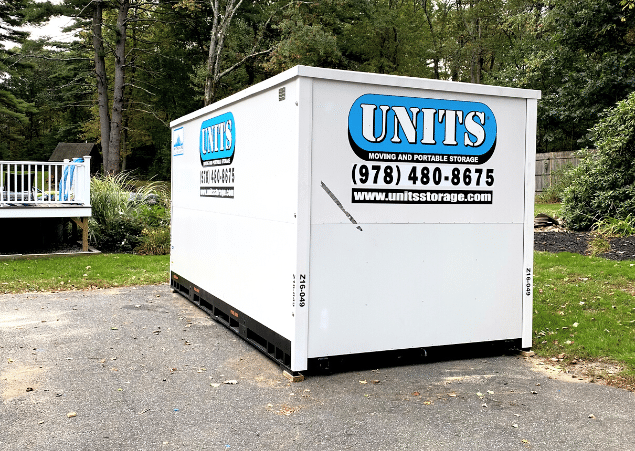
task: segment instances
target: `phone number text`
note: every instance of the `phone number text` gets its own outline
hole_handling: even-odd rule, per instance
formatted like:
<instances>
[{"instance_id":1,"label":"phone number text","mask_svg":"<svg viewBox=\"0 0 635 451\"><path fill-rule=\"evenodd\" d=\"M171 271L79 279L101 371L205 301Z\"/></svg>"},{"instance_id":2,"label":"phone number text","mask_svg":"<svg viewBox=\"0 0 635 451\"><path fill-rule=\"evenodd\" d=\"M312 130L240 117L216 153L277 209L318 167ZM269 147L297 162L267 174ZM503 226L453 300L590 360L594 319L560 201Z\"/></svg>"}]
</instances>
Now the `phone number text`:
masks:
<instances>
[{"instance_id":1,"label":"phone number text","mask_svg":"<svg viewBox=\"0 0 635 451\"><path fill-rule=\"evenodd\" d=\"M494 186L494 169L472 168L416 166L396 165L380 165L354 164L352 170L352 185L424 185L482 186Z\"/></svg>"},{"instance_id":2,"label":"phone number text","mask_svg":"<svg viewBox=\"0 0 635 451\"><path fill-rule=\"evenodd\" d=\"M216 169L206 169L200 171L200 185L215 184L230 184L235 183L235 175L234 168L220 168Z\"/></svg>"}]
</instances>

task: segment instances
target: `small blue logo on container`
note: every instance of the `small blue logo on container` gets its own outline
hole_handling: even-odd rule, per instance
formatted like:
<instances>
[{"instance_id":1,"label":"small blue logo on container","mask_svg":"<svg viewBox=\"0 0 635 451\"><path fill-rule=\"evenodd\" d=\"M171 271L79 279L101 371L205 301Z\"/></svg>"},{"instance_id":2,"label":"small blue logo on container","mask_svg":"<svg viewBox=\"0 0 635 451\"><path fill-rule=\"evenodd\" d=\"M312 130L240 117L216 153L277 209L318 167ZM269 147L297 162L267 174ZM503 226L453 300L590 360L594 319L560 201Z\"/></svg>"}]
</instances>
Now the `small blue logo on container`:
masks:
<instances>
[{"instance_id":1,"label":"small blue logo on container","mask_svg":"<svg viewBox=\"0 0 635 451\"><path fill-rule=\"evenodd\" d=\"M205 166L227 165L232 163L235 150L235 141L236 133L233 113L229 112L203 121L201 125L199 145L201 164Z\"/></svg>"},{"instance_id":2,"label":"small blue logo on container","mask_svg":"<svg viewBox=\"0 0 635 451\"><path fill-rule=\"evenodd\" d=\"M173 131L173 156L178 156L183 155L184 149L184 131L183 127L179 127Z\"/></svg>"},{"instance_id":3,"label":"small blue logo on container","mask_svg":"<svg viewBox=\"0 0 635 451\"><path fill-rule=\"evenodd\" d=\"M415 162L425 162L432 161L444 163L473 164L484 164L492 155L496 146L497 128L495 116L487 105L477 102L365 94L358 98L351 107L348 119L348 128L349 142L354 152L362 159L385 161L406 159Z\"/></svg>"}]
</instances>

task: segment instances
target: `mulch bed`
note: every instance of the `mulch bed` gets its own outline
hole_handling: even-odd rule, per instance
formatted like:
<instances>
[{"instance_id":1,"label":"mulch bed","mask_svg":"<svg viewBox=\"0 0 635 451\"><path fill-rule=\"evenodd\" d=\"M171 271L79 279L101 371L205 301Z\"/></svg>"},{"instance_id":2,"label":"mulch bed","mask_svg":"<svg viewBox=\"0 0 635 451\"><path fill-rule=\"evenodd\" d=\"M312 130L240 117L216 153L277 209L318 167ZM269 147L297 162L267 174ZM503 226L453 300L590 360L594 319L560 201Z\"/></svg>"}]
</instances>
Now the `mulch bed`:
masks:
<instances>
[{"instance_id":1,"label":"mulch bed","mask_svg":"<svg viewBox=\"0 0 635 451\"><path fill-rule=\"evenodd\" d=\"M534 249L538 251L556 252L566 252L577 253L583 255L589 255L587 249L590 238L590 234L586 232L552 231L542 231L539 229L535 229L534 238ZM610 239L610 251L598 256L616 261L627 260L635 260L635 235L630 237Z\"/></svg>"}]
</instances>

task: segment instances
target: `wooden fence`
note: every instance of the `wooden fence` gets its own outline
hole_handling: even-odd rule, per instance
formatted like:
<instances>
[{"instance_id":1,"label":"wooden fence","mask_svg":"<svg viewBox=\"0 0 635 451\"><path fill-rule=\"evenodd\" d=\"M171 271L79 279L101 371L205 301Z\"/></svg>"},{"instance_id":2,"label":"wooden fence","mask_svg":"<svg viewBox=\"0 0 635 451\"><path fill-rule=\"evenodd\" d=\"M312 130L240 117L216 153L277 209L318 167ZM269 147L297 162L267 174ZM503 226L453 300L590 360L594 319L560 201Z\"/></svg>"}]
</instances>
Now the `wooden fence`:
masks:
<instances>
[{"instance_id":1,"label":"wooden fence","mask_svg":"<svg viewBox=\"0 0 635 451\"><path fill-rule=\"evenodd\" d=\"M556 183L561 175L561 169L568 166L576 167L580 161L572 150L567 152L560 152L542 153L536 154L535 179L535 194L541 193L552 185Z\"/></svg>"}]
</instances>

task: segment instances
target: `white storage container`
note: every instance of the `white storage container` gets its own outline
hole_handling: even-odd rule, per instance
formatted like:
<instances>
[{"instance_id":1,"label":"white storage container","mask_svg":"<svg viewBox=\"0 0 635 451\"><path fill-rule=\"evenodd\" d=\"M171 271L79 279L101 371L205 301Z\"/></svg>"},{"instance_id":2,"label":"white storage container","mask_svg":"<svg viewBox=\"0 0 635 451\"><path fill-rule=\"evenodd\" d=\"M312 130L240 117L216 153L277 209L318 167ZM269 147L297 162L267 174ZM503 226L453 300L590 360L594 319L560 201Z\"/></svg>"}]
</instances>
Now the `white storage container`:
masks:
<instances>
[{"instance_id":1,"label":"white storage container","mask_svg":"<svg viewBox=\"0 0 635 451\"><path fill-rule=\"evenodd\" d=\"M531 347L532 315L534 172L537 99L541 92L491 86L333 70L299 66L172 122L172 227L171 286L291 371L304 371L312 359L352 354L466 343L517 340L523 348Z\"/></svg>"}]
</instances>

